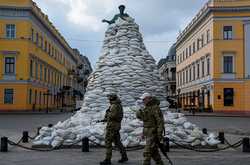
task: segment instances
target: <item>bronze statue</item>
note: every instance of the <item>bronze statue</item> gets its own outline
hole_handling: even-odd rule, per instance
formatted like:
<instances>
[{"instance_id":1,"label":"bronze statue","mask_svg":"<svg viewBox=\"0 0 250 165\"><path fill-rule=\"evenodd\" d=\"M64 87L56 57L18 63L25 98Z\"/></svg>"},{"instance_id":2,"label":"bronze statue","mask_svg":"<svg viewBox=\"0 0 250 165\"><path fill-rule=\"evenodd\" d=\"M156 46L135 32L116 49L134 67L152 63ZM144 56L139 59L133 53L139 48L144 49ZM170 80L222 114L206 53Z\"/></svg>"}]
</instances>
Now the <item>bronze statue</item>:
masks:
<instances>
[{"instance_id":1,"label":"bronze statue","mask_svg":"<svg viewBox=\"0 0 250 165\"><path fill-rule=\"evenodd\" d=\"M125 17L129 17L130 16L126 13L124 13L125 7L124 5L120 5L118 8L120 11L120 13L115 15L112 20L109 21L105 19L102 20L102 22L106 22L110 24L115 23L115 22L120 16L121 19L125 19Z\"/></svg>"}]
</instances>

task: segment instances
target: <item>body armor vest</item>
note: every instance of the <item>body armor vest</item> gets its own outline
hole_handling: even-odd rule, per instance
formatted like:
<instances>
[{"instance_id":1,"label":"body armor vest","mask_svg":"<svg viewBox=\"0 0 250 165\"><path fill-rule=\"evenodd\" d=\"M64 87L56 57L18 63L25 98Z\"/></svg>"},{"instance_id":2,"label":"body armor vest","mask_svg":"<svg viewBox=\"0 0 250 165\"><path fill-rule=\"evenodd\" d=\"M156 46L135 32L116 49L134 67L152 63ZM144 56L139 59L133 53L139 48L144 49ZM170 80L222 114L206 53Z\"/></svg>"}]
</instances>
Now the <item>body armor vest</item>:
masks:
<instances>
[{"instance_id":1,"label":"body armor vest","mask_svg":"<svg viewBox=\"0 0 250 165\"><path fill-rule=\"evenodd\" d=\"M150 115L152 107L151 105L149 108L145 110L142 114L142 118L141 119L143 122L144 127L155 127L156 125L156 123L155 118Z\"/></svg>"},{"instance_id":2,"label":"body armor vest","mask_svg":"<svg viewBox=\"0 0 250 165\"><path fill-rule=\"evenodd\" d=\"M123 110L121 104L115 104L116 107L117 105L117 114L116 118L111 121L120 122L121 122L123 118ZM110 119L108 119L108 122L110 122ZM110 106L109 109L111 108Z\"/></svg>"}]
</instances>

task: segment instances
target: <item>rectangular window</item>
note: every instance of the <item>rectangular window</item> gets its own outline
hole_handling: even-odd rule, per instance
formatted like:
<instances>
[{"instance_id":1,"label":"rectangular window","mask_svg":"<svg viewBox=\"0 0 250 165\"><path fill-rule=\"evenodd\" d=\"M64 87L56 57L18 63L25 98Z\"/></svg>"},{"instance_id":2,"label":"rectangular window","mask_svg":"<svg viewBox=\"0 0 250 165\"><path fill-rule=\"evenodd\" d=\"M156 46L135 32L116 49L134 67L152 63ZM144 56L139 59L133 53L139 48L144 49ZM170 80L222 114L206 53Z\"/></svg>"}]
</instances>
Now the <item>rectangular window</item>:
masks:
<instances>
[{"instance_id":1,"label":"rectangular window","mask_svg":"<svg viewBox=\"0 0 250 165\"><path fill-rule=\"evenodd\" d=\"M224 73L232 73L233 71L233 67L232 64L233 66L232 60L232 56L224 56Z\"/></svg>"},{"instance_id":2,"label":"rectangular window","mask_svg":"<svg viewBox=\"0 0 250 165\"><path fill-rule=\"evenodd\" d=\"M186 58L188 58L188 48L186 48Z\"/></svg>"},{"instance_id":3,"label":"rectangular window","mask_svg":"<svg viewBox=\"0 0 250 165\"><path fill-rule=\"evenodd\" d=\"M52 80L51 82L53 86L54 83L54 76L53 78L54 74L54 71L52 71L52 76L51 74Z\"/></svg>"},{"instance_id":4,"label":"rectangular window","mask_svg":"<svg viewBox=\"0 0 250 165\"><path fill-rule=\"evenodd\" d=\"M56 103L56 96L54 94L54 106Z\"/></svg>"},{"instance_id":5,"label":"rectangular window","mask_svg":"<svg viewBox=\"0 0 250 165\"><path fill-rule=\"evenodd\" d=\"M49 49L48 54L51 55L51 44L49 44Z\"/></svg>"},{"instance_id":6,"label":"rectangular window","mask_svg":"<svg viewBox=\"0 0 250 165\"><path fill-rule=\"evenodd\" d=\"M204 33L201 38L201 47L205 46L204 45Z\"/></svg>"},{"instance_id":7,"label":"rectangular window","mask_svg":"<svg viewBox=\"0 0 250 165\"><path fill-rule=\"evenodd\" d=\"M30 89L29 96L29 104L32 104L32 89Z\"/></svg>"},{"instance_id":8,"label":"rectangular window","mask_svg":"<svg viewBox=\"0 0 250 165\"><path fill-rule=\"evenodd\" d=\"M44 75L44 81L47 81L47 68L45 66Z\"/></svg>"},{"instance_id":9,"label":"rectangular window","mask_svg":"<svg viewBox=\"0 0 250 165\"><path fill-rule=\"evenodd\" d=\"M207 62L207 75L211 74L210 73L210 59L208 57Z\"/></svg>"},{"instance_id":10,"label":"rectangular window","mask_svg":"<svg viewBox=\"0 0 250 165\"><path fill-rule=\"evenodd\" d=\"M5 73L14 73L15 69L15 61L14 57L6 57L5 60Z\"/></svg>"},{"instance_id":11,"label":"rectangular window","mask_svg":"<svg viewBox=\"0 0 250 165\"><path fill-rule=\"evenodd\" d=\"M50 68L48 71L48 83L50 83Z\"/></svg>"},{"instance_id":12,"label":"rectangular window","mask_svg":"<svg viewBox=\"0 0 250 165\"><path fill-rule=\"evenodd\" d=\"M36 33L36 45L39 46L39 33Z\"/></svg>"},{"instance_id":13,"label":"rectangular window","mask_svg":"<svg viewBox=\"0 0 250 165\"><path fill-rule=\"evenodd\" d=\"M34 30L35 29L31 28L31 42L35 43L34 42Z\"/></svg>"},{"instance_id":14,"label":"rectangular window","mask_svg":"<svg viewBox=\"0 0 250 165\"><path fill-rule=\"evenodd\" d=\"M45 91L44 94L42 95L44 95L43 99L44 99L43 103L45 106L46 102L46 97L45 93L46 95Z\"/></svg>"},{"instance_id":15,"label":"rectangular window","mask_svg":"<svg viewBox=\"0 0 250 165\"><path fill-rule=\"evenodd\" d=\"M191 68L189 68L189 81L191 81Z\"/></svg>"},{"instance_id":16,"label":"rectangular window","mask_svg":"<svg viewBox=\"0 0 250 165\"><path fill-rule=\"evenodd\" d=\"M33 60L30 60L30 76L33 76Z\"/></svg>"},{"instance_id":17,"label":"rectangular window","mask_svg":"<svg viewBox=\"0 0 250 165\"><path fill-rule=\"evenodd\" d=\"M39 103L41 106L42 102L42 92L40 90L40 99Z\"/></svg>"},{"instance_id":18,"label":"rectangular window","mask_svg":"<svg viewBox=\"0 0 250 165\"><path fill-rule=\"evenodd\" d=\"M200 39L198 37L197 42L197 51L198 51L200 47L199 48L199 43Z\"/></svg>"},{"instance_id":19,"label":"rectangular window","mask_svg":"<svg viewBox=\"0 0 250 165\"><path fill-rule=\"evenodd\" d=\"M180 86L182 83L182 73L180 73Z\"/></svg>"},{"instance_id":20,"label":"rectangular window","mask_svg":"<svg viewBox=\"0 0 250 165\"><path fill-rule=\"evenodd\" d=\"M200 76L199 73L200 75L199 70L199 64L197 64L197 78L198 80Z\"/></svg>"},{"instance_id":21,"label":"rectangular window","mask_svg":"<svg viewBox=\"0 0 250 165\"><path fill-rule=\"evenodd\" d=\"M185 82L185 73L183 71L183 85Z\"/></svg>"},{"instance_id":22,"label":"rectangular window","mask_svg":"<svg viewBox=\"0 0 250 165\"><path fill-rule=\"evenodd\" d=\"M195 53L195 42L193 42L193 53Z\"/></svg>"},{"instance_id":23,"label":"rectangular window","mask_svg":"<svg viewBox=\"0 0 250 165\"><path fill-rule=\"evenodd\" d=\"M53 102L53 98L51 94L51 106Z\"/></svg>"},{"instance_id":24,"label":"rectangular window","mask_svg":"<svg viewBox=\"0 0 250 165\"><path fill-rule=\"evenodd\" d=\"M183 51L183 62L185 58L185 51Z\"/></svg>"},{"instance_id":25,"label":"rectangular window","mask_svg":"<svg viewBox=\"0 0 250 165\"><path fill-rule=\"evenodd\" d=\"M36 61L36 73L35 77L38 78L38 63Z\"/></svg>"},{"instance_id":26,"label":"rectangular window","mask_svg":"<svg viewBox=\"0 0 250 165\"><path fill-rule=\"evenodd\" d=\"M191 56L191 44L189 47L189 56Z\"/></svg>"},{"instance_id":27,"label":"rectangular window","mask_svg":"<svg viewBox=\"0 0 250 165\"><path fill-rule=\"evenodd\" d=\"M35 104L37 104L37 90L35 90Z\"/></svg>"},{"instance_id":28,"label":"rectangular window","mask_svg":"<svg viewBox=\"0 0 250 165\"><path fill-rule=\"evenodd\" d=\"M62 63L62 53L60 56L60 63Z\"/></svg>"},{"instance_id":29,"label":"rectangular window","mask_svg":"<svg viewBox=\"0 0 250 165\"><path fill-rule=\"evenodd\" d=\"M207 43L211 42L210 41L210 30L207 30Z\"/></svg>"},{"instance_id":30,"label":"rectangular window","mask_svg":"<svg viewBox=\"0 0 250 165\"><path fill-rule=\"evenodd\" d=\"M61 86L61 75L59 81L60 82L59 85L60 88Z\"/></svg>"},{"instance_id":31,"label":"rectangular window","mask_svg":"<svg viewBox=\"0 0 250 165\"><path fill-rule=\"evenodd\" d=\"M186 83L188 83L188 70L186 70Z\"/></svg>"},{"instance_id":32,"label":"rectangular window","mask_svg":"<svg viewBox=\"0 0 250 165\"><path fill-rule=\"evenodd\" d=\"M175 55L172 55L172 61L176 60L175 59Z\"/></svg>"},{"instance_id":33,"label":"rectangular window","mask_svg":"<svg viewBox=\"0 0 250 165\"><path fill-rule=\"evenodd\" d=\"M57 75L55 72L55 81L54 85L56 85L56 77L57 79L56 75Z\"/></svg>"},{"instance_id":34,"label":"rectangular window","mask_svg":"<svg viewBox=\"0 0 250 165\"><path fill-rule=\"evenodd\" d=\"M40 78L42 81L43 77L43 67L44 66L40 65Z\"/></svg>"},{"instance_id":35,"label":"rectangular window","mask_svg":"<svg viewBox=\"0 0 250 165\"><path fill-rule=\"evenodd\" d=\"M14 104L14 89L4 89L4 104Z\"/></svg>"},{"instance_id":36,"label":"rectangular window","mask_svg":"<svg viewBox=\"0 0 250 165\"><path fill-rule=\"evenodd\" d=\"M232 26L223 26L223 39L232 39Z\"/></svg>"},{"instance_id":37,"label":"rectangular window","mask_svg":"<svg viewBox=\"0 0 250 165\"><path fill-rule=\"evenodd\" d=\"M182 52L180 55L180 62L182 62Z\"/></svg>"},{"instance_id":38,"label":"rectangular window","mask_svg":"<svg viewBox=\"0 0 250 165\"><path fill-rule=\"evenodd\" d=\"M41 37L41 49L43 49L43 37Z\"/></svg>"},{"instance_id":39,"label":"rectangular window","mask_svg":"<svg viewBox=\"0 0 250 165\"><path fill-rule=\"evenodd\" d=\"M195 66L193 66L193 80L195 80Z\"/></svg>"},{"instance_id":40,"label":"rectangular window","mask_svg":"<svg viewBox=\"0 0 250 165\"><path fill-rule=\"evenodd\" d=\"M234 105L233 101L234 91L233 93L233 88L224 88L224 106L233 106Z\"/></svg>"},{"instance_id":41,"label":"rectangular window","mask_svg":"<svg viewBox=\"0 0 250 165\"><path fill-rule=\"evenodd\" d=\"M179 73L178 76L178 87L180 84L179 77Z\"/></svg>"},{"instance_id":42,"label":"rectangular window","mask_svg":"<svg viewBox=\"0 0 250 165\"><path fill-rule=\"evenodd\" d=\"M202 77L204 77L204 61L202 61Z\"/></svg>"},{"instance_id":43,"label":"rectangular window","mask_svg":"<svg viewBox=\"0 0 250 165\"><path fill-rule=\"evenodd\" d=\"M60 54L58 50L57 62L58 61L59 61Z\"/></svg>"},{"instance_id":44,"label":"rectangular window","mask_svg":"<svg viewBox=\"0 0 250 165\"><path fill-rule=\"evenodd\" d=\"M57 86L59 86L60 82L59 78L59 74L58 73L58 77L57 80L58 78L57 82Z\"/></svg>"},{"instance_id":45,"label":"rectangular window","mask_svg":"<svg viewBox=\"0 0 250 165\"><path fill-rule=\"evenodd\" d=\"M5 38L16 38L16 25L14 24L5 24Z\"/></svg>"},{"instance_id":46,"label":"rectangular window","mask_svg":"<svg viewBox=\"0 0 250 165\"><path fill-rule=\"evenodd\" d=\"M180 63L179 60L179 55L178 58L178 65Z\"/></svg>"},{"instance_id":47,"label":"rectangular window","mask_svg":"<svg viewBox=\"0 0 250 165\"><path fill-rule=\"evenodd\" d=\"M55 59L57 59L57 49L55 49Z\"/></svg>"},{"instance_id":48,"label":"rectangular window","mask_svg":"<svg viewBox=\"0 0 250 165\"><path fill-rule=\"evenodd\" d=\"M54 57L54 47L52 47L52 57Z\"/></svg>"},{"instance_id":49,"label":"rectangular window","mask_svg":"<svg viewBox=\"0 0 250 165\"><path fill-rule=\"evenodd\" d=\"M45 48L44 50L47 54L47 41L45 39Z\"/></svg>"}]
</instances>

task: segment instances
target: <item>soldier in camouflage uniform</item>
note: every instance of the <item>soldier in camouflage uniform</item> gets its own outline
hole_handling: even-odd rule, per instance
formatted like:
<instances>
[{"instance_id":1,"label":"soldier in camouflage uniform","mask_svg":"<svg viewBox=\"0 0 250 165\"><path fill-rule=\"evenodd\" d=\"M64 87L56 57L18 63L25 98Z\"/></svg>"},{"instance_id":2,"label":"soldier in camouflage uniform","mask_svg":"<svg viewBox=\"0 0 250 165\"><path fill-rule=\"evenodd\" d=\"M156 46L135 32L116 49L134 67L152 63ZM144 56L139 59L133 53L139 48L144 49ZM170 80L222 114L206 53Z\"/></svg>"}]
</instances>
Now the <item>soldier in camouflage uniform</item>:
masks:
<instances>
[{"instance_id":1,"label":"soldier in camouflage uniform","mask_svg":"<svg viewBox=\"0 0 250 165\"><path fill-rule=\"evenodd\" d=\"M156 131L159 141L161 141L163 137L164 121L161 109L159 107L160 101L154 96L150 97L152 96L150 94L146 92L140 98L146 106L145 110L141 110L141 109L137 111L136 116L137 118L143 121L143 133L141 136L142 139L146 138L146 145L143 154L144 158L143 163L143 165L150 165L151 163L151 157L152 157L156 164L159 165L164 165L162 161L161 157L158 151L157 145L153 131Z\"/></svg>"},{"instance_id":2,"label":"soldier in camouflage uniform","mask_svg":"<svg viewBox=\"0 0 250 165\"><path fill-rule=\"evenodd\" d=\"M106 114L105 118L107 118L107 122L105 139L106 153L106 157L104 161L100 162L101 165L111 164L112 150L112 141L119 150L122 157L122 159L117 161L120 163L123 163L124 161L128 161L128 160L125 148L124 147L120 140L120 135L119 131L121 128L121 123L123 116L123 109L121 103L121 102L117 97L116 93L109 93L107 96L109 100L111 105L107 111L106 110Z\"/></svg>"}]
</instances>

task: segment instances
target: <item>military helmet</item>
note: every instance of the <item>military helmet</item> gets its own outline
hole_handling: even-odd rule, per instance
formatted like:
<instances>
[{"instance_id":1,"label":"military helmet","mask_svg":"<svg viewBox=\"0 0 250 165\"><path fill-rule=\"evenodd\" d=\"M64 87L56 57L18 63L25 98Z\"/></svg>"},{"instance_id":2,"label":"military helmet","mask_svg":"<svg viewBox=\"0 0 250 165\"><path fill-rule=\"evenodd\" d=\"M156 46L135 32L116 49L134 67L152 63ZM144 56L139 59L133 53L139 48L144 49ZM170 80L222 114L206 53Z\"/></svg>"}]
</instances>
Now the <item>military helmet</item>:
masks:
<instances>
[{"instance_id":1,"label":"military helmet","mask_svg":"<svg viewBox=\"0 0 250 165\"><path fill-rule=\"evenodd\" d=\"M117 94L115 93L109 93L107 96L109 100L116 100L117 98Z\"/></svg>"}]
</instances>

